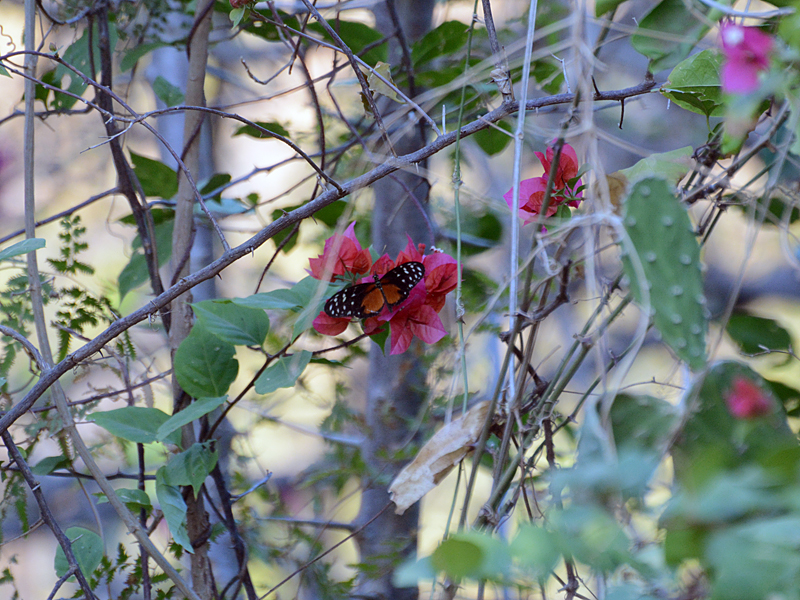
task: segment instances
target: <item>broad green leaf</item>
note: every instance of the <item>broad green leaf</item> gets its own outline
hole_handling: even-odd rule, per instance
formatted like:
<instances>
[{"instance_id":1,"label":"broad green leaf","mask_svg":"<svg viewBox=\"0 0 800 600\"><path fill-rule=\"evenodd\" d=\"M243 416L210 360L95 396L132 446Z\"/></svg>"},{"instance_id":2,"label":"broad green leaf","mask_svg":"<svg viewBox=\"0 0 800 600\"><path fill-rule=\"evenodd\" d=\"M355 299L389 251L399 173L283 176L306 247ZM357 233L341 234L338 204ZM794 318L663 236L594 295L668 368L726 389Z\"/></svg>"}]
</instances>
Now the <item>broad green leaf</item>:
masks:
<instances>
[{"instance_id":1,"label":"broad green leaf","mask_svg":"<svg viewBox=\"0 0 800 600\"><path fill-rule=\"evenodd\" d=\"M170 418L167 414L160 410L155 408L139 407L131 406L107 411L90 413L89 418L97 424L116 436L137 443L151 443L157 441L157 432L160 426ZM169 441L173 443L179 442L179 438L170 437Z\"/></svg>"},{"instance_id":2,"label":"broad green leaf","mask_svg":"<svg viewBox=\"0 0 800 600\"><path fill-rule=\"evenodd\" d=\"M263 310L250 308L236 304L228 300L209 300L192 304L192 308L200 323L210 332L224 341L234 345L261 346L264 342L269 331L269 318Z\"/></svg>"},{"instance_id":3,"label":"broad green leaf","mask_svg":"<svg viewBox=\"0 0 800 600\"><path fill-rule=\"evenodd\" d=\"M99 29L97 24L94 25L91 38L93 46L91 55L94 61L94 66L90 63L89 40L89 27L85 29L81 37L67 48L63 54L64 62L74 67L81 73L93 80L100 67ZM56 68L53 78L53 83L57 82L59 86L65 76L70 77L70 84L66 90L81 97L88 85L82 78L64 65L59 64ZM54 108L61 110L72 108L78 99L57 92L54 97ZM109 22L109 45L112 51L116 48L118 37L117 31L113 22Z\"/></svg>"},{"instance_id":4,"label":"broad green leaf","mask_svg":"<svg viewBox=\"0 0 800 600\"><path fill-rule=\"evenodd\" d=\"M178 191L177 175L175 171L163 163L132 152L130 152L131 159L133 164L133 169L141 185L146 196L151 197L157 197L168 199L172 198Z\"/></svg>"},{"instance_id":5,"label":"broad green leaf","mask_svg":"<svg viewBox=\"0 0 800 600\"><path fill-rule=\"evenodd\" d=\"M149 496L145 491L134 488L118 488L114 490L119 499L132 511L138 511L143 508L149 512L152 508L152 504ZM108 499L104 493L100 492L94 495L98 498L97 504L107 503Z\"/></svg>"},{"instance_id":6,"label":"broad green leaf","mask_svg":"<svg viewBox=\"0 0 800 600\"><path fill-rule=\"evenodd\" d=\"M157 76L152 85L153 90L157 97L169 107L180 105L184 102L184 94L179 88L171 83L161 76Z\"/></svg>"},{"instance_id":7,"label":"broad green leaf","mask_svg":"<svg viewBox=\"0 0 800 600\"><path fill-rule=\"evenodd\" d=\"M266 369L257 379L255 383L255 389L258 394L268 394L282 388L293 387L299 377L305 369L311 358L312 354L307 351L301 351L290 356L285 356L280 358L273 364Z\"/></svg>"},{"instance_id":8,"label":"broad green leaf","mask_svg":"<svg viewBox=\"0 0 800 600\"><path fill-rule=\"evenodd\" d=\"M694 151L691 145L663 153L655 153L640 160L634 166L617 171L625 176L628 183L634 183L646 177L660 177L676 185L692 168L692 162L691 158Z\"/></svg>"},{"instance_id":9,"label":"broad green leaf","mask_svg":"<svg viewBox=\"0 0 800 600\"><path fill-rule=\"evenodd\" d=\"M555 567L560 557L558 546L551 533L542 527L530 525L524 525L510 545L510 552L523 569L532 571L535 576L540 577L549 574Z\"/></svg>"},{"instance_id":10,"label":"broad green leaf","mask_svg":"<svg viewBox=\"0 0 800 600\"><path fill-rule=\"evenodd\" d=\"M724 109L720 81L720 73L722 65L722 54L716 50L708 49L689 57L676 66L671 73L668 80L661 89L662 94L681 107L690 111L709 117L724 115Z\"/></svg>"},{"instance_id":11,"label":"broad green leaf","mask_svg":"<svg viewBox=\"0 0 800 600\"><path fill-rule=\"evenodd\" d=\"M175 352L174 365L175 375L182 389L195 398L225 396L238 373L238 362L234 357L236 348L231 344L222 340L207 330L201 323L197 323Z\"/></svg>"},{"instance_id":12,"label":"broad green leaf","mask_svg":"<svg viewBox=\"0 0 800 600\"><path fill-rule=\"evenodd\" d=\"M174 541L180 545L186 552L193 553L193 549L186 528L186 512L187 508L179 487L166 483L166 467L162 466L156 473L156 495Z\"/></svg>"},{"instance_id":13,"label":"broad green leaf","mask_svg":"<svg viewBox=\"0 0 800 600\"><path fill-rule=\"evenodd\" d=\"M744 353L753 354L766 351L764 349L790 351L791 337L787 330L780 326L777 321L739 312L731 315L726 328L727 332Z\"/></svg>"},{"instance_id":14,"label":"broad green leaf","mask_svg":"<svg viewBox=\"0 0 800 600\"><path fill-rule=\"evenodd\" d=\"M465 578L498 580L504 578L510 571L511 556L507 545L501 540L489 534L477 532L457 533L445 541L434 551L431 557L431 563L438 571L443 571L453 579L461 579Z\"/></svg>"},{"instance_id":15,"label":"broad green leaf","mask_svg":"<svg viewBox=\"0 0 800 600\"><path fill-rule=\"evenodd\" d=\"M313 218L332 228L336 226L336 225L348 207L347 203L343 201L336 201L315 212ZM277 219L276 213L274 211L272 216L273 220ZM274 241L277 238L273 237Z\"/></svg>"},{"instance_id":16,"label":"broad green leaf","mask_svg":"<svg viewBox=\"0 0 800 600\"><path fill-rule=\"evenodd\" d=\"M678 422L678 413L675 407L665 400L646 395L620 394L615 397L610 413L615 445L619 448L628 448L637 447L643 450L661 450L671 438L674 429Z\"/></svg>"},{"instance_id":17,"label":"broad green leaf","mask_svg":"<svg viewBox=\"0 0 800 600\"><path fill-rule=\"evenodd\" d=\"M274 138L273 133L287 138L292 136L284 126L277 122L264 122L258 121L254 124L268 131L264 131L248 124L240 127L235 131L234 136L243 135L249 136L258 139L267 139Z\"/></svg>"},{"instance_id":18,"label":"broad green leaf","mask_svg":"<svg viewBox=\"0 0 800 600\"><path fill-rule=\"evenodd\" d=\"M86 578L89 579L102 560L103 554L103 542L99 535L92 531L81 527L72 527L63 532L71 542L71 548L79 567ZM69 570L69 564L61 546L57 545L54 564L56 574L60 577L66 574Z\"/></svg>"},{"instance_id":19,"label":"broad green leaf","mask_svg":"<svg viewBox=\"0 0 800 600\"><path fill-rule=\"evenodd\" d=\"M163 479L165 483L171 486L192 486L196 498L207 476L211 473L217 462L218 455L216 450L210 451L206 444L195 443L189 449L171 457L168 464L164 467Z\"/></svg>"},{"instance_id":20,"label":"broad green leaf","mask_svg":"<svg viewBox=\"0 0 800 600\"><path fill-rule=\"evenodd\" d=\"M222 405L228 397L224 396L217 398L200 398L193 402L187 407L172 416L159 427L156 433L157 439L162 441L179 429L185 425L207 414Z\"/></svg>"},{"instance_id":21,"label":"broad green leaf","mask_svg":"<svg viewBox=\"0 0 800 600\"><path fill-rule=\"evenodd\" d=\"M338 35L352 51L368 64L375 64L381 61L386 61L388 56L387 44L383 43L363 53L364 48L375 43L385 37L380 32L362 23L337 19L332 26ZM308 30L313 31L321 35L325 40L338 46L320 24L315 21L306 26Z\"/></svg>"},{"instance_id":22,"label":"broad green leaf","mask_svg":"<svg viewBox=\"0 0 800 600\"><path fill-rule=\"evenodd\" d=\"M125 72L129 70L145 55L158 48L170 45L165 42L153 42L149 43L138 45L127 51L125 53L120 63L120 71Z\"/></svg>"},{"instance_id":23,"label":"broad green leaf","mask_svg":"<svg viewBox=\"0 0 800 600\"><path fill-rule=\"evenodd\" d=\"M459 580L467 577L476 578L484 558L483 551L474 543L451 538L445 541L436 549L431 557L432 565L439 571L443 571L452 579Z\"/></svg>"},{"instance_id":24,"label":"broad green leaf","mask_svg":"<svg viewBox=\"0 0 800 600\"><path fill-rule=\"evenodd\" d=\"M46 241L42 238L29 238L13 244L10 246L0 251L0 261L5 260L34 251L41 248L45 247Z\"/></svg>"},{"instance_id":25,"label":"broad green leaf","mask_svg":"<svg viewBox=\"0 0 800 600\"><path fill-rule=\"evenodd\" d=\"M294 227L287 227L272 236L272 241L276 246L280 246L289 235L293 236L282 246L282 252L287 253L293 249L298 240L298 234L299 230L295 231ZM271 217L273 222L284 216L288 212L298 207L288 207L285 209L280 209L272 212ZM319 210L314 216L315 219L319 218ZM335 204L344 204L339 202L338 202Z\"/></svg>"},{"instance_id":26,"label":"broad green leaf","mask_svg":"<svg viewBox=\"0 0 800 600\"><path fill-rule=\"evenodd\" d=\"M31 468L32 474L40 476L48 475L56 470L69 467L70 461L62 455L57 456L46 457L33 466Z\"/></svg>"},{"instance_id":27,"label":"broad green leaf","mask_svg":"<svg viewBox=\"0 0 800 600\"><path fill-rule=\"evenodd\" d=\"M142 249L141 239L137 234L132 243L133 253L129 262L123 269L118 278L118 284L121 298L124 298L127 293L149 281L149 271L147 267L147 262ZM154 230L157 254L157 261L160 267L165 265L171 257L172 243L172 236L174 225L174 218L164 221L155 223Z\"/></svg>"},{"instance_id":28,"label":"broad green leaf","mask_svg":"<svg viewBox=\"0 0 800 600\"><path fill-rule=\"evenodd\" d=\"M595 7L595 15L599 17L615 9L626 0L597 0Z\"/></svg>"},{"instance_id":29,"label":"broad green leaf","mask_svg":"<svg viewBox=\"0 0 800 600\"><path fill-rule=\"evenodd\" d=\"M493 127L488 127L475 133L472 138L485 153L490 156L494 156L504 150L508 145L512 139L511 128L507 121L504 120L497 123L497 128Z\"/></svg>"},{"instance_id":30,"label":"broad green leaf","mask_svg":"<svg viewBox=\"0 0 800 600\"><path fill-rule=\"evenodd\" d=\"M466 44L469 27L460 21L447 21L428 33L421 39L413 44L411 55L413 64L416 68L425 63L445 55L452 54L464 47Z\"/></svg>"},{"instance_id":31,"label":"broad green leaf","mask_svg":"<svg viewBox=\"0 0 800 600\"><path fill-rule=\"evenodd\" d=\"M248 9L245 5L241 7L234 8L229 12L229 17L232 22L232 26L235 28L239 26L245 15Z\"/></svg>"},{"instance_id":32,"label":"broad green leaf","mask_svg":"<svg viewBox=\"0 0 800 600\"><path fill-rule=\"evenodd\" d=\"M280 289L269 292L265 292L256 294L243 298L236 298L231 301L238 305L255 309L289 310L298 309L301 305L296 295L290 289Z\"/></svg>"},{"instance_id":33,"label":"broad green leaf","mask_svg":"<svg viewBox=\"0 0 800 600\"><path fill-rule=\"evenodd\" d=\"M651 59L650 70L654 73L673 67L687 57L699 40L703 38L709 30L713 18L703 19L712 10L697 0L663 0L639 21L637 33L632 36L631 43L634 49Z\"/></svg>"}]
</instances>

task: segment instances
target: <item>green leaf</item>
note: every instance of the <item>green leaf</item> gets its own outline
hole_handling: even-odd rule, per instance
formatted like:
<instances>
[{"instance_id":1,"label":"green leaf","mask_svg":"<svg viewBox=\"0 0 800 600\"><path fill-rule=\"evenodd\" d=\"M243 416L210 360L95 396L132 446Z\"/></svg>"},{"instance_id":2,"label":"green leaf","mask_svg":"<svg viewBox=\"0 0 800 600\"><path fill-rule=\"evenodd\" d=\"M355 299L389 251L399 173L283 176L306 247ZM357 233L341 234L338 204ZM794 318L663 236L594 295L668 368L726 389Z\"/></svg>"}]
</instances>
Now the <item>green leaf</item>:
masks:
<instances>
[{"instance_id":1,"label":"green leaf","mask_svg":"<svg viewBox=\"0 0 800 600\"><path fill-rule=\"evenodd\" d=\"M233 28L238 27L244 18L249 12L249 6L242 6L237 8L233 8L229 13L229 17L232 23Z\"/></svg>"},{"instance_id":2,"label":"green leaf","mask_svg":"<svg viewBox=\"0 0 800 600\"><path fill-rule=\"evenodd\" d=\"M692 157L694 150L690 145L675 150L662 153L654 153L640 160L631 167L617 171L626 177L628 182L634 183L641 179L648 177L659 177L665 179L669 182L676 184L692 169Z\"/></svg>"},{"instance_id":3,"label":"green leaf","mask_svg":"<svg viewBox=\"0 0 800 600\"><path fill-rule=\"evenodd\" d=\"M743 353L752 354L764 352L765 349L790 351L791 337L787 330L780 326L777 321L740 312L732 314L725 329Z\"/></svg>"},{"instance_id":4,"label":"green leaf","mask_svg":"<svg viewBox=\"0 0 800 600\"><path fill-rule=\"evenodd\" d=\"M434 568L445 573L452 578L458 580L468 577L474 579L488 579L497 580L502 578L509 572L510 564L510 555L508 547L504 542L488 534L476 532L458 533L446 540L436 549L431 557L431 562Z\"/></svg>"},{"instance_id":5,"label":"green leaf","mask_svg":"<svg viewBox=\"0 0 800 600\"><path fill-rule=\"evenodd\" d=\"M645 178L633 185L625 205L626 214L623 222L637 259L631 260L631 249L623 245L623 269L637 303L643 305L645 285L649 292L649 308L653 313L653 322L667 345L693 369L698 370L704 367L706 360L705 335L708 328L700 260L700 249L686 210L673 192L673 187L661 178Z\"/></svg>"},{"instance_id":6,"label":"green leaf","mask_svg":"<svg viewBox=\"0 0 800 600\"><path fill-rule=\"evenodd\" d=\"M177 175L175 171L163 163L132 152L130 152L133 168L146 196L151 197L158 197L166 199L172 198L178 191Z\"/></svg>"},{"instance_id":7,"label":"green leaf","mask_svg":"<svg viewBox=\"0 0 800 600\"><path fill-rule=\"evenodd\" d=\"M595 15L599 17L615 9L626 0L597 0L595 8Z\"/></svg>"},{"instance_id":8,"label":"green leaf","mask_svg":"<svg viewBox=\"0 0 800 600\"><path fill-rule=\"evenodd\" d=\"M453 54L465 46L468 34L468 26L459 21L447 21L428 33L421 39L412 45L411 59L416 68L425 63L445 55Z\"/></svg>"},{"instance_id":9,"label":"green leaf","mask_svg":"<svg viewBox=\"0 0 800 600\"><path fill-rule=\"evenodd\" d=\"M152 510L152 504L149 496L145 491L134 488L117 488L114 491L118 498L132 511L138 511L143 508L148 512ZM95 494L98 499L97 504L108 503L108 498L101 492Z\"/></svg>"},{"instance_id":10,"label":"green leaf","mask_svg":"<svg viewBox=\"0 0 800 600\"><path fill-rule=\"evenodd\" d=\"M189 449L171 457L168 464L164 467L164 482L171 486L192 486L196 498L207 476L211 473L217 463L218 457L216 450L209 450L206 444L195 443Z\"/></svg>"},{"instance_id":11,"label":"green leaf","mask_svg":"<svg viewBox=\"0 0 800 600\"><path fill-rule=\"evenodd\" d=\"M174 365L175 375L182 389L194 398L209 397L220 397L226 395L231 383L235 380L238 373L238 361L234 358L235 346L222 340L207 330L201 323L197 323L175 352Z\"/></svg>"},{"instance_id":12,"label":"green leaf","mask_svg":"<svg viewBox=\"0 0 800 600\"><path fill-rule=\"evenodd\" d=\"M120 298L124 298L127 293L149 281L149 272L142 248L141 238L137 234L132 243L133 253L129 262L123 269L118 278ZM162 222L156 222L154 226L154 232L157 254L157 261L160 267L165 265L171 257L173 227L174 229L174 217Z\"/></svg>"},{"instance_id":13,"label":"green leaf","mask_svg":"<svg viewBox=\"0 0 800 600\"><path fill-rule=\"evenodd\" d=\"M264 129L259 129L248 124L240 127L235 131L234 136L243 135L249 136L258 139L265 139L274 138L273 133L287 138L292 136L284 126L277 122L266 122L258 121L254 123L259 127Z\"/></svg>"},{"instance_id":14,"label":"green leaf","mask_svg":"<svg viewBox=\"0 0 800 600\"><path fill-rule=\"evenodd\" d=\"M89 418L115 436L137 443L150 443L158 441L157 430L171 417L157 408L137 407L131 406L112 410L90 413ZM178 443L181 438L177 437L170 437L171 443Z\"/></svg>"},{"instance_id":15,"label":"green leaf","mask_svg":"<svg viewBox=\"0 0 800 600\"><path fill-rule=\"evenodd\" d=\"M156 436L159 441L163 441L175 432L185 425L211 412L223 404L226 400L227 396L216 398L200 398L193 402L187 407L172 416L158 427Z\"/></svg>"},{"instance_id":16,"label":"green leaf","mask_svg":"<svg viewBox=\"0 0 800 600\"><path fill-rule=\"evenodd\" d=\"M95 79L95 75L100 67L99 27L94 23L92 34L93 45L91 54L94 60L94 66L90 63L89 40L89 27L85 28L81 37L67 48L63 54L64 62L74 67L81 73L90 79ZM62 82L65 76L70 77L70 85L66 90L81 97L88 85L83 79L66 66L59 64L55 70L53 82ZM57 92L54 97L54 108L61 110L72 108L78 100L74 97ZM109 22L109 45L112 50L116 48L118 37L117 31L113 22Z\"/></svg>"},{"instance_id":17,"label":"green leaf","mask_svg":"<svg viewBox=\"0 0 800 600\"><path fill-rule=\"evenodd\" d=\"M366 52L362 52L364 48L380 40L384 37L380 32L362 23L337 19L333 25L333 28L346 45L367 64L375 64L379 62L388 60L388 48L385 42L376 47L372 48ZM322 26L317 21L307 25L309 30L317 33L330 43L336 44Z\"/></svg>"},{"instance_id":18,"label":"green leaf","mask_svg":"<svg viewBox=\"0 0 800 600\"><path fill-rule=\"evenodd\" d=\"M500 130L494 127L488 127L475 133L472 137L481 149L489 156L493 156L499 153L505 149L513 138L511 134L511 126L505 121L501 121L495 124Z\"/></svg>"},{"instance_id":19,"label":"green leaf","mask_svg":"<svg viewBox=\"0 0 800 600\"><path fill-rule=\"evenodd\" d=\"M663 0L638 22L637 33L632 36L631 41L633 48L651 60L650 69L653 73L673 67L687 57L698 41L704 37L710 28L709 22L701 19L712 10L696 0Z\"/></svg>"},{"instance_id":20,"label":"green leaf","mask_svg":"<svg viewBox=\"0 0 800 600\"><path fill-rule=\"evenodd\" d=\"M475 543L454 539L447 539L434 552L431 558L431 562L436 569L444 572L453 579L458 580L468 577L476 578L484 558L482 550Z\"/></svg>"},{"instance_id":21,"label":"green leaf","mask_svg":"<svg viewBox=\"0 0 800 600\"><path fill-rule=\"evenodd\" d=\"M255 294L244 298L236 298L231 301L235 304L255 309L289 310L298 309L301 305L296 295L290 289L281 289L273 291Z\"/></svg>"},{"instance_id":22,"label":"green leaf","mask_svg":"<svg viewBox=\"0 0 800 600\"><path fill-rule=\"evenodd\" d=\"M281 388L293 387L299 377L305 369L311 358L312 354L307 351L301 351L290 356L283 356L262 372L255 382L255 391L260 394L269 394Z\"/></svg>"},{"instance_id":23,"label":"green leaf","mask_svg":"<svg viewBox=\"0 0 800 600\"><path fill-rule=\"evenodd\" d=\"M792 224L796 222L800 219L800 208L789 199L778 196L772 196L768 202L763 196L756 200L757 206L757 219L766 212L766 218L763 219L763 224L767 226L775 226L780 227L784 221L784 219L788 219L788 223ZM750 205L737 203L736 206L746 213L750 211Z\"/></svg>"},{"instance_id":24,"label":"green leaf","mask_svg":"<svg viewBox=\"0 0 800 600\"><path fill-rule=\"evenodd\" d=\"M47 457L37 463L36 465L31 467L31 471L35 475L41 476L48 475L56 470L69 467L70 461L62 455L57 456Z\"/></svg>"},{"instance_id":25,"label":"green leaf","mask_svg":"<svg viewBox=\"0 0 800 600\"><path fill-rule=\"evenodd\" d=\"M675 426L678 422L678 413L673 405L662 399L647 395L618 394L615 398L610 413L615 445L619 448L628 448L637 447L643 450L661 450L671 438Z\"/></svg>"},{"instance_id":26,"label":"green leaf","mask_svg":"<svg viewBox=\"0 0 800 600\"><path fill-rule=\"evenodd\" d=\"M71 548L79 567L86 578L89 579L94 571L99 565L103 556L103 542L99 535L92 531L81 527L71 527L64 532L71 543ZM70 568L62 547L57 545L54 564L56 574L60 577L66 574Z\"/></svg>"},{"instance_id":27,"label":"green leaf","mask_svg":"<svg viewBox=\"0 0 800 600\"><path fill-rule=\"evenodd\" d=\"M530 525L521 526L519 533L509 546L512 555L524 569L533 571L534 576L539 577L548 575L555 567L560 557L560 553L556 541L551 533L542 527Z\"/></svg>"},{"instance_id":28,"label":"green leaf","mask_svg":"<svg viewBox=\"0 0 800 600\"><path fill-rule=\"evenodd\" d=\"M187 507L179 487L166 483L166 467L162 466L156 473L156 495L174 541L180 545L186 552L193 553L193 549L186 528L186 515Z\"/></svg>"},{"instance_id":29,"label":"green leaf","mask_svg":"<svg viewBox=\"0 0 800 600\"><path fill-rule=\"evenodd\" d=\"M5 260L34 251L41 248L45 247L46 241L42 238L29 238L13 244L10 246L0 251L0 261Z\"/></svg>"},{"instance_id":30,"label":"green leaf","mask_svg":"<svg viewBox=\"0 0 800 600\"><path fill-rule=\"evenodd\" d=\"M234 303L229 300L209 300L191 305L200 323L210 332L224 341L234 345L261 346L264 342L269 331L269 318L263 310L249 308Z\"/></svg>"},{"instance_id":31,"label":"green leaf","mask_svg":"<svg viewBox=\"0 0 800 600\"><path fill-rule=\"evenodd\" d=\"M272 236L272 240L278 247L285 240L287 236L292 235L292 238L290 239L283 245L282 252L287 254L294 247L298 240L298 236L293 227L287 227ZM292 210L297 207L290 208L276 210L272 212L271 217L273 222L282 217L290 210ZM315 213L315 218L317 217L317 213Z\"/></svg>"},{"instance_id":32,"label":"green leaf","mask_svg":"<svg viewBox=\"0 0 800 600\"><path fill-rule=\"evenodd\" d=\"M161 76L157 76L152 86L153 90L157 97L169 107L180 105L184 102L184 95L181 89L171 83Z\"/></svg>"},{"instance_id":33,"label":"green leaf","mask_svg":"<svg viewBox=\"0 0 800 600\"><path fill-rule=\"evenodd\" d=\"M723 115L725 111L723 103L720 81L720 73L722 65L722 56L719 51L708 49L689 57L676 66L671 73L668 80L661 89L662 94L684 109L709 117Z\"/></svg>"},{"instance_id":34,"label":"green leaf","mask_svg":"<svg viewBox=\"0 0 800 600\"><path fill-rule=\"evenodd\" d=\"M342 201L335 201L319 210L314 213L313 218L332 228L336 226L337 223L344 213L348 206L346 202ZM276 219L275 213L273 213L273 220Z\"/></svg>"},{"instance_id":35,"label":"green leaf","mask_svg":"<svg viewBox=\"0 0 800 600\"><path fill-rule=\"evenodd\" d=\"M153 42L149 43L138 45L125 52L120 64L120 71L125 72L129 70L145 55L158 48L168 46L169 44L165 42Z\"/></svg>"}]
</instances>

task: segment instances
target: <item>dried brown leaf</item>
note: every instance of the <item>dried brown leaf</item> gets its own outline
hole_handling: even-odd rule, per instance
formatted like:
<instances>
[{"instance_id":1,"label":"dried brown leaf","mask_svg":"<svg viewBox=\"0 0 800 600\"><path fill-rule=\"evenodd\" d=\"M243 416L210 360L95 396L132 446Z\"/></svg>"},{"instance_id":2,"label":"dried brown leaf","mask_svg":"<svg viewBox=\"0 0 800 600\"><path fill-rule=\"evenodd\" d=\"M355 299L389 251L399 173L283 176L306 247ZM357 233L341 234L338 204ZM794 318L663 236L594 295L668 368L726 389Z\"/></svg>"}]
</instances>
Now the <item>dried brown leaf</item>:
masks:
<instances>
[{"instance_id":1,"label":"dried brown leaf","mask_svg":"<svg viewBox=\"0 0 800 600\"><path fill-rule=\"evenodd\" d=\"M396 513L401 514L441 482L451 469L469 454L480 437L491 402L484 401L475 405L464 414L441 429L425 444L413 461L404 468L393 481L389 489L392 501L397 505Z\"/></svg>"}]
</instances>

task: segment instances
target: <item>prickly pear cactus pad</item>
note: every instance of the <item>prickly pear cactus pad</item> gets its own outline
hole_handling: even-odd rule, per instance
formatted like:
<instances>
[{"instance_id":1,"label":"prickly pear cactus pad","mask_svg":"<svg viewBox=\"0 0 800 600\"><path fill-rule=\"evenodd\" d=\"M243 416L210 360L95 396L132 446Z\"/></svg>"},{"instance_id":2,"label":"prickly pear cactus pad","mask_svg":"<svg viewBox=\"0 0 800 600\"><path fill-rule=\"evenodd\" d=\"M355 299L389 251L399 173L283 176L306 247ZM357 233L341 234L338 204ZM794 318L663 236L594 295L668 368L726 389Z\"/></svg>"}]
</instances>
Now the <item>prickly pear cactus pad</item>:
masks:
<instances>
[{"instance_id":1,"label":"prickly pear cactus pad","mask_svg":"<svg viewBox=\"0 0 800 600\"><path fill-rule=\"evenodd\" d=\"M626 210L623 223L642 269L638 271L632 258L630 246L622 245L623 269L635 299L640 306L644 306L642 290L645 284L649 290L649 299L654 325L661 334L663 341L694 370L704 367L706 356L707 313L701 275L699 246L685 208L675 195L670 185L661 178L645 178L633 185L626 202ZM641 281L642 270L646 281Z\"/></svg>"}]
</instances>

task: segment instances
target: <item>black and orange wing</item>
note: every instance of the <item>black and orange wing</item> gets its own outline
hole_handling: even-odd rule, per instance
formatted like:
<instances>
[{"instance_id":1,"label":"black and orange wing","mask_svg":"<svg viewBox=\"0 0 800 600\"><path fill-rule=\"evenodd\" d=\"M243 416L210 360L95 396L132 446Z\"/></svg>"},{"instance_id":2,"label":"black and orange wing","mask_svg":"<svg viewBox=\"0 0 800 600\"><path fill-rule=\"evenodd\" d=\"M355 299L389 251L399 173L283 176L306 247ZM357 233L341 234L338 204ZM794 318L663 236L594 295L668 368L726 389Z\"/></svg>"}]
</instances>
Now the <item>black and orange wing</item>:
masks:
<instances>
[{"instance_id":1,"label":"black and orange wing","mask_svg":"<svg viewBox=\"0 0 800 600\"><path fill-rule=\"evenodd\" d=\"M325 302L324 311L327 315L335 318L352 317L360 319L374 314L376 304L378 313L383 307L384 301L380 290L374 281L350 286L338 292Z\"/></svg>"},{"instance_id":2,"label":"black and orange wing","mask_svg":"<svg viewBox=\"0 0 800 600\"><path fill-rule=\"evenodd\" d=\"M380 279L379 284L382 290L385 301L390 309L395 307L407 299L413 289L419 282L423 278L425 271L423 264L419 262L408 262L402 264L388 272Z\"/></svg>"}]
</instances>

